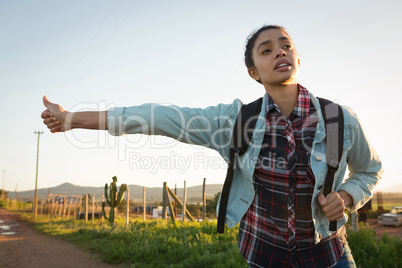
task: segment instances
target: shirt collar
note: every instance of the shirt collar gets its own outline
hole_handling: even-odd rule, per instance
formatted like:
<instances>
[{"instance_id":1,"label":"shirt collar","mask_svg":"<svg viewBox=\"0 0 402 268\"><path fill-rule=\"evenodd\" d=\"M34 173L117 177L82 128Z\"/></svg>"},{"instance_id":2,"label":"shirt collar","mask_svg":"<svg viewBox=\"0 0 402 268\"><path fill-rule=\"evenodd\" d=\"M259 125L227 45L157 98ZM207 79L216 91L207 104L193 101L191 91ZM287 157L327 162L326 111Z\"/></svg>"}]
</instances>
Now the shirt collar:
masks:
<instances>
[{"instance_id":1,"label":"shirt collar","mask_svg":"<svg viewBox=\"0 0 402 268\"><path fill-rule=\"evenodd\" d=\"M299 84L298 85L299 92L297 104L296 105L292 112L295 116L302 117L302 118L307 117L308 117L310 109L310 98L308 90ZM277 112L282 113L281 112L279 108L274 102L272 98L267 93L267 113L269 113L274 108Z\"/></svg>"}]
</instances>

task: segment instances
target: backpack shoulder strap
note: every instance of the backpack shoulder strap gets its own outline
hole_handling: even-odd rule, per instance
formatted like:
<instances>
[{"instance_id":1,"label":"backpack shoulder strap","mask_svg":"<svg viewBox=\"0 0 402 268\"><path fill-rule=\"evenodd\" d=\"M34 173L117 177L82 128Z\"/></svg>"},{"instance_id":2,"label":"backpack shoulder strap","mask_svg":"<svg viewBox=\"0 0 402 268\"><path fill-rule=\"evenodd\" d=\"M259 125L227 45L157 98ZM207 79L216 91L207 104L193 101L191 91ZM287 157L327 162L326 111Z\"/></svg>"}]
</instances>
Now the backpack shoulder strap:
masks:
<instances>
[{"instance_id":1,"label":"backpack shoulder strap","mask_svg":"<svg viewBox=\"0 0 402 268\"><path fill-rule=\"evenodd\" d=\"M234 171L233 171L236 155L243 155L247 150L249 146L249 142L252 136L261 108L262 102L262 98L259 99L246 105L243 105L240 110L236 119L231 140L231 147L229 153L229 161L228 166L227 173L221 195L218 217L217 230L218 233L223 233L229 196L230 189L232 184Z\"/></svg>"},{"instance_id":2,"label":"backpack shoulder strap","mask_svg":"<svg viewBox=\"0 0 402 268\"><path fill-rule=\"evenodd\" d=\"M342 154L343 149L344 131L344 121L343 112L341 106L331 101L322 98L318 98L320 103L321 110L323 117L325 125L326 133L326 161L328 169L324 186L324 190L323 192L324 196L328 195L332 190L335 172L338 170ZM332 231L337 231L337 222L331 220L329 230Z\"/></svg>"}]
</instances>

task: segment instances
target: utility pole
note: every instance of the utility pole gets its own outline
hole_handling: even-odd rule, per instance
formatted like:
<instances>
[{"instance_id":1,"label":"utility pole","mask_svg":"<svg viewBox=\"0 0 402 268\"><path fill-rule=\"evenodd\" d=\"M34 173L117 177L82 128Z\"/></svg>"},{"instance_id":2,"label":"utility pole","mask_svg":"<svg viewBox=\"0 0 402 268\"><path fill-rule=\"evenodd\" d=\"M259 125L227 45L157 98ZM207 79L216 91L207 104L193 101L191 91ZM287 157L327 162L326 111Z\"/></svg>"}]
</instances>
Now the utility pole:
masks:
<instances>
[{"instance_id":1,"label":"utility pole","mask_svg":"<svg viewBox=\"0 0 402 268\"><path fill-rule=\"evenodd\" d=\"M0 198L4 199L5 193L4 185L5 183L5 176L6 170L3 170L3 182L2 193L2 197Z\"/></svg>"},{"instance_id":2,"label":"utility pole","mask_svg":"<svg viewBox=\"0 0 402 268\"><path fill-rule=\"evenodd\" d=\"M37 148L37 153L36 168L36 172L35 189L34 206L33 213L34 211L34 218L37 218L37 204L38 194L37 190L38 174L38 169L39 151L39 145L40 135L43 134L43 131L36 131L33 133L38 135Z\"/></svg>"}]
</instances>

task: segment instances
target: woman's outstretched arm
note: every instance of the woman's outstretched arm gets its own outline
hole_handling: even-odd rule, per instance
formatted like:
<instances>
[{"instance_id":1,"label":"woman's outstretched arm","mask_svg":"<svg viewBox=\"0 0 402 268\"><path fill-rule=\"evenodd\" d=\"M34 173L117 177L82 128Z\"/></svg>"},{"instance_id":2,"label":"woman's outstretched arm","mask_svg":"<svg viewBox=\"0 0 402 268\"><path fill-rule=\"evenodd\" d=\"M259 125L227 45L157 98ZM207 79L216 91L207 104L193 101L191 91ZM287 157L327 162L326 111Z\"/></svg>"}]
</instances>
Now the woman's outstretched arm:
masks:
<instances>
[{"instance_id":1,"label":"woman's outstretched arm","mask_svg":"<svg viewBox=\"0 0 402 268\"><path fill-rule=\"evenodd\" d=\"M41 116L45 125L47 126L52 133L63 132L73 129L78 128L88 129L103 130L107 130L107 111L93 111L75 112L75 113L64 110L60 105L50 102L45 95L43 98L43 104L47 109L42 112Z\"/></svg>"}]
</instances>

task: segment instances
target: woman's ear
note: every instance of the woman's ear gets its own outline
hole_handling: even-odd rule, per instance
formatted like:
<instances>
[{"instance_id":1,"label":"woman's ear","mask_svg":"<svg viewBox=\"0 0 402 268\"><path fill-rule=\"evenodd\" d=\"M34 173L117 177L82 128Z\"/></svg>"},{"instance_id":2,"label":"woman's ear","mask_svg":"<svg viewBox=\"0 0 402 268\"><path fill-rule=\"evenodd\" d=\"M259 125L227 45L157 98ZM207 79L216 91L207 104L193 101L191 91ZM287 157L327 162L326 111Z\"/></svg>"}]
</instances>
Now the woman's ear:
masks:
<instances>
[{"instance_id":1,"label":"woman's ear","mask_svg":"<svg viewBox=\"0 0 402 268\"><path fill-rule=\"evenodd\" d=\"M260 79L260 77L257 70L253 67L248 69L248 74L249 72L250 77L257 81L261 80Z\"/></svg>"},{"instance_id":2,"label":"woman's ear","mask_svg":"<svg viewBox=\"0 0 402 268\"><path fill-rule=\"evenodd\" d=\"M300 59L298 57L298 64L300 68Z\"/></svg>"}]
</instances>

